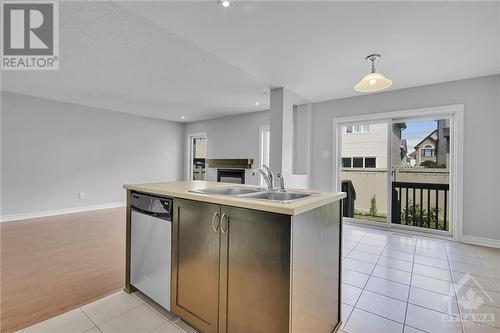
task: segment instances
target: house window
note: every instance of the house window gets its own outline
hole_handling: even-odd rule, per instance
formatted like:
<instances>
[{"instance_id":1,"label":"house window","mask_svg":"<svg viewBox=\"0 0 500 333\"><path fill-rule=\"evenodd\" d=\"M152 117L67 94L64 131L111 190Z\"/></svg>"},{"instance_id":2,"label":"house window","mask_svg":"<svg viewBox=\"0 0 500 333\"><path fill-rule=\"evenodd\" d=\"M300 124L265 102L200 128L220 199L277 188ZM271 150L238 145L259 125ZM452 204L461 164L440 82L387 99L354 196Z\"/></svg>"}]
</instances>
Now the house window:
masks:
<instances>
[{"instance_id":1,"label":"house window","mask_svg":"<svg viewBox=\"0 0 500 333\"><path fill-rule=\"evenodd\" d=\"M434 157L435 155L435 149L430 145L428 144L423 147L425 148L422 148L421 156L424 157Z\"/></svg>"},{"instance_id":2,"label":"house window","mask_svg":"<svg viewBox=\"0 0 500 333\"><path fill-rule=\"evenodd\" d=\"M345 132L346 134L363 133L368 133L369 131L369 125L350 125L345 127Z\"/></svg>"},{"instance_id":3,"label":"house window","mask_svg":"<svg viewBox=\"0 0 500 333\"><path fill-rule=\"evenodd\" d=\"M342 167L345 168L376 168L376 158L374 157L343 157L342 160Z\"/></svg>"},{"instance_id":4,"label":"house window","mask_svg":"<svg viewBox=\"0 0 500 333\"><path fill-rule=\"evenodd\" d=\"M353 160L353 167L356 168L363 168L363 158L361 157L354 157Z\"/></svg>"},{"instance_id":5,"label":"house window","mask_svg":"<svg viewBox=\"0 0 500 333\"><path fill-rule=\"evenodd\" d=\"M365 168L376 168L376 158L365 158Z\"/></svg>"}]
</instances>

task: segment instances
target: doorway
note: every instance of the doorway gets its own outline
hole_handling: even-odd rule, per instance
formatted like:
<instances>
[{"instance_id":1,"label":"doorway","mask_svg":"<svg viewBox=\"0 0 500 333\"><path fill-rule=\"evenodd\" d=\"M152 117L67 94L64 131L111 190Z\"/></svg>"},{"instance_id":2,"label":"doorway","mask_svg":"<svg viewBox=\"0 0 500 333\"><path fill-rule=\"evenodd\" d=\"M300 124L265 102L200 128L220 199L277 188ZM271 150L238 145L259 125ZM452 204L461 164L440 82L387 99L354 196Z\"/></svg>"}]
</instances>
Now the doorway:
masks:
<instances>
[{"instance_id":1,"label":"doorway","mask_svg":"<svg viewBox=\"0 0 500 333\"><path fill-rule=\"evenodd\" d=\"M269 125L263 125L259 127L259 168L262 168L263 165L270 166L270 129ZM258 182L259 186L265 186L266 184L262 175L259 174L259 180Z\"/></svg>"},{"instance_id":2,"label":"doorway","mask_svg":"<svg viewBox=\"0 0 500 333\"><path fill-rule=\"evenodd\" d=\"M193 134L188 134L188 171L188 180L206 180L206 165L207 143L207 137L206 133L197 133Z\"/></svg>"},{"instance_id":3,"label":"doorway","mask_svg":"<svg viewBox=\"0 0 500 333\"><path fill-rule=\"evenodd\" d=\"M386 228L399 228L414 232L423 232L446 236L461 236L461 223L462 215L459 209L462 185L461 175L462 161L461 126L463 126L463 109L461 105L403 111L364 116L338 118L334 119L334 164L337 168L334 174L333 188L347 192L348 196L344 201L344 221L351 223L375 225Z\"/></svg>"}]
</instances>

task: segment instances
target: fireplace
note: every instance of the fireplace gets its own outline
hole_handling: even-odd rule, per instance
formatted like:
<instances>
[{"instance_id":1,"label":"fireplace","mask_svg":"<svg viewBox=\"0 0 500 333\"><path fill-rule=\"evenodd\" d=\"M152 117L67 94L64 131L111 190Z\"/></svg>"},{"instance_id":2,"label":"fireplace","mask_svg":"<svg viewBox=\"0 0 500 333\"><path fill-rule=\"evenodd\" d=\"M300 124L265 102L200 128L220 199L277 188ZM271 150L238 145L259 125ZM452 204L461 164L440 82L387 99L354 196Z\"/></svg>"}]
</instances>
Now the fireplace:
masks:
<instances>
[{"instance_id":1,"label":"fireplace","mask_svg":"<svg viewBox=\"0 0 500 333\"><path fill-rule=\"evenodd\" d=\"M220 182L224 182L240 184L245 184L245 170L243 169L217 169L217 181Z\"/></svg>"},{"instance_id":2,"label":"fireplace","mask_svg":"<svg viewBox=\"0 0 500 333\"><path fill-rule=\"evenodd\" d=\"M217 182L224 182L240 184L245 184L245 178L246 170L252 169L253 159L208 159L207 162L210 168L217 168Z\"/></svg>"}]
</instances>

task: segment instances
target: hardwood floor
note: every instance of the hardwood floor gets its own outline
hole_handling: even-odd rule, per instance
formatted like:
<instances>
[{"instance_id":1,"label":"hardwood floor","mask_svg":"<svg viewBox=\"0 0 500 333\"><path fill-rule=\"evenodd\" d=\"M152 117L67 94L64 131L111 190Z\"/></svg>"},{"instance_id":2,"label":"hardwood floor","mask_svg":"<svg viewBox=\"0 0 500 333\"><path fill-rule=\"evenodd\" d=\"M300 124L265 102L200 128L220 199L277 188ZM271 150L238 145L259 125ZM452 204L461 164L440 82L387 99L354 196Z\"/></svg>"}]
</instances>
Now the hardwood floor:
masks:
<instances>
[{"instance_id":1,"label":"hardwood floor","mask_svg":"<svg viewBox=\"0 0 500 333\"><path fill-rule=\"evenodd\" d=\"M103 210L41 218L12 222L0 223L1 242L0 281L1 302L0 307L0 329L2 333L15 331L85 304L122 288L124 284L125 240L125 208Z\"/></svg>"}]
</instances>

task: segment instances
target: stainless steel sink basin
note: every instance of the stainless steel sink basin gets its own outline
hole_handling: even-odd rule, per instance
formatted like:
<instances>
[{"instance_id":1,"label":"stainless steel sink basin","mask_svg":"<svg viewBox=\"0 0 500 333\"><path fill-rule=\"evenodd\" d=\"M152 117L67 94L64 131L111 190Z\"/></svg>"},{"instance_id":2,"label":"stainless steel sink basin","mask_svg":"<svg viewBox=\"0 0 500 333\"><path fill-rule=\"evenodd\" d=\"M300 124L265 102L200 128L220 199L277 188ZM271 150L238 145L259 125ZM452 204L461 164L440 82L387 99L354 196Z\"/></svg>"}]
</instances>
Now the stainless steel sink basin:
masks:
<instances>
[{"instance_id":1,"label":"stainless steel sink basin","mask_svg":"<svg viewBox=\"0 0 500 333\"><path fill-rule=\"evenodd\" d=\"M255 187L255 188L250 187L234 186L230 187L219 187L194 190L192 192L204 194L210 194L232 196L241 198L261 200L272 201L284 203L288 203L309 197L315 193L290 191L290 192L270 191L264 188Z\"/></svg>"},{"instance_id":2,"label":"stainless steel sink basin","mask_svg":"<svg viewBox=\"0 0 500 333\"><path fill-rule=\"evenodd\" d=\"M234 186L232 187L221 187L201 189L193 191L194 192L202 193L207 194L225 195L234 196L238 196L246 194L258 193L264 191L264 189L262 188L258 188L240 187Z\"/></svg>"},{"instance_id":3,"label":"stainless steel sink basin","mask_svg":"<svg viewBox=\"0 0 500 333\"><path fill-rule=\"evenodd\" d=\"M271 192L266 191L264 192L260 192L252 194L245 195L245 198L249 198L267 200L273 201L288 202L306 198L312 195L312 193L300 192Z\"/></svg>"}]
</instances>

